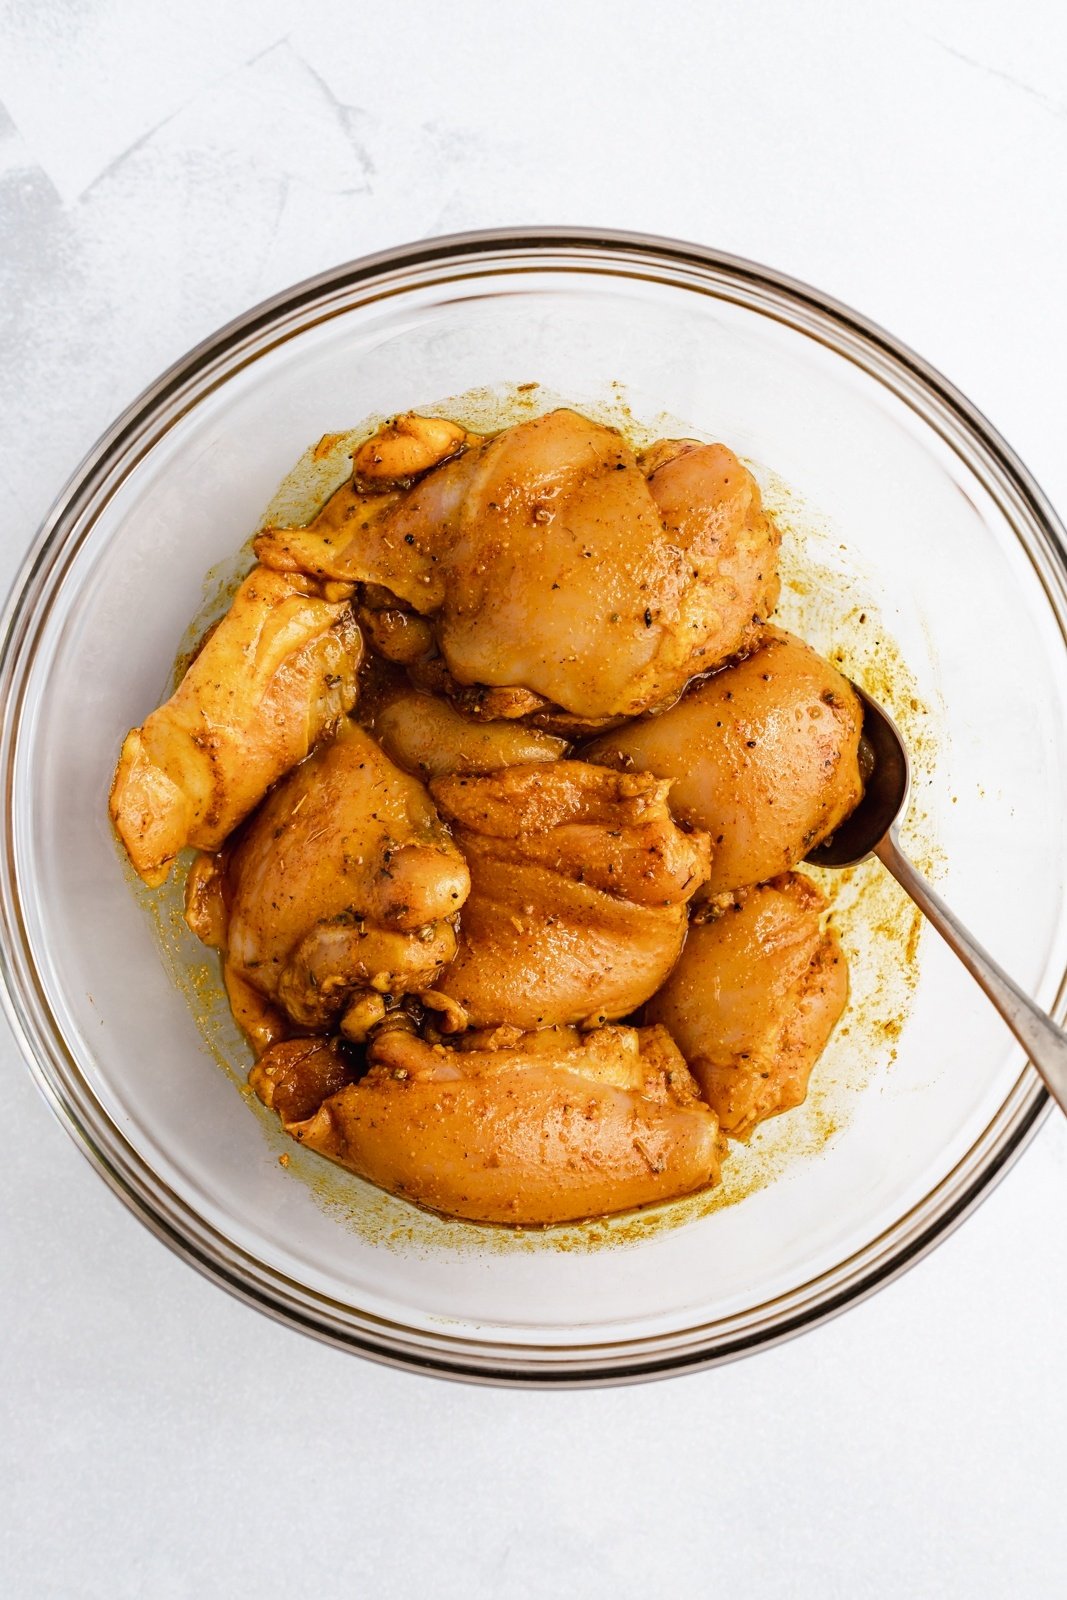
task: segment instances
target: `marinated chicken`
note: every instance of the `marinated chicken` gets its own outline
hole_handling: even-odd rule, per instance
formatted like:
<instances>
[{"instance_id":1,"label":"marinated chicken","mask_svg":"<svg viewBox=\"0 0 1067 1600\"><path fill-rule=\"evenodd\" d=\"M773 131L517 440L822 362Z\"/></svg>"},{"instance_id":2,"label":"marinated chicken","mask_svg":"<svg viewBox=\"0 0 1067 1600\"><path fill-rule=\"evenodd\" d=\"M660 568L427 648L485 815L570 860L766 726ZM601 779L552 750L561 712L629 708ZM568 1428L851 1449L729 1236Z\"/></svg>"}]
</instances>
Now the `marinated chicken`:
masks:
<instances>
[{"instance_id":1,"label":"marinated chicken","mask_svg":"<svg viewBox=\"0 0 1067 1600\"><path fill-rule=\"evenodd\" d=\"M126 736L111 792L109 812L137 873L151 888L163 884L179 851L187 845L215 851L257 804L271 784L302 759L315 744L332 733L355 702L362 641L348 598L327 598L322 585L303 576L257 567L239 587L227 614L211 634L169 700Z\"/></svg>"},{"instance_id":2,"label":"marinated chicken","mask_svg":"<svg viewBox=\"0 0 1067 1600\"><path fill-rule=\"evenodd\" d=\"M506 1048L462 1050L433 1046L401 1029L382 1031L366 1050L367 1072L358 1077L334 1043L304 1039L276 1045L252 1070L250 1083L293 1138L392 1193L443 1213L476 1221L543 1225L599 1216L683 1195L718 1181L720 1150L716 1116L701 1100L683 1059L664 1028L609 1027L584 1036L566 1028L519 1035Z\"/></svg>"},{"instance_id":3,"label":"marinated chicken","mask_svg":"<svg viewBox=\"0 0 1067 1600\"><path fill-rule=\"evenodd\" d=\"M268 529L255 544L260 561L284 571L378 586L433 624L434 639L448 673L457 684L521 690L593 723L669 704L693 674L712 668L746 646L778 598L777 533L765 515L753 476L725 446L668 441L640 460L618 432L563 409L484 439L468 434L447 459L409 487L372 491L358 474L307 528Z\"/></svg>"},{"instance_id":4,"label":"marinated chicken","mask_svg":"<svg viewBox=\"0 0 1067 1600\"><path fill-rule=\"evenodd\" d=\"M245 985L279 1008L292 1023L304 1029L326 1029L354 1009L357 1019L384 1014L385 999L428 990L456 949L455 920L470 890L468 869L421 783L392 764L366 732L348 720L339 733L273 790L222 862L227 981ZM209 942L221 942L214 926L204 929L202 881L188 912L194 931L208 931Z\"/></svg>"},{"instance_id":5,"label":"marinated chicken","mask_svg":"<svg viewBox=\"0 0 1067 1600\"><path fill-rule=\"evenodd\" d=\"M826 902L814 883L799 873L790 873L762 886L744 891L717 917L692 928L681 959L663 988L645 1008L645 1020L661 1024L678 1044L709 1105L718 1115L723 1131L733 1138L746 1139L761 1120L800 1104L805 1099L809 1076L847 1002L847 967L836 935L822 926Z\"/></svg>"},{"instance_id":6,"label":"marinated chicken","mask_svg":"<svg viewBox=\"0 0 1067 1600\"><path fill-rule=\"evenodd\" d=\"M307 527L267 527L256 540L257 566L167 702L125 738L111 794L111 818L144 882L160 886L183 846L199 849L184 886L187 924L219 954L232 1013L259 1057L248 1081L294 1139L396 1195L449 1216L508 1225L564 1223L676 1198L717 1182L725 1135L744 1140L761 1120L798 1103L847 998L847 967L819 890L791 868L838 826L860 798L860 703L846 679L802 641L767 624L778 597L778 536L751 474L725 445L666 439L639 453L617 432L562 408L487 437L444 418L399 414L355 450L351 477Z\"/></svg>"},{"instance_id":7,"label":"marinated chicken","mask_svg":"<svg viewBox=\"0 0 1067 1600\"><path fill-rule=\"evenodd\" d=\"M375 432L356 452L353 458L353 481L365 489L390 489L409 486L414 480L461 450L469 440L478 438L447 419L407 413L396 417Z\"/></svg>"},{"instance_id":8,"label":"marinated chicken","mask_svg":"<svg viewBox=\"0 0 1067 1600\"><path fill-rule=\"evenodd\" d=\"M750 655L693 686L678 703L660 716L639 720L593 741L580 752L582 758L626 771L644 771L672 781L669 806L683 824L708 830L713 842L712 867L703 895L713 896L766 880L792 868L829 835L853 809L863 792L858 759L863 709L849 682L827 661L795 636L769 627Z\"/></svg>"},{"instance_id":9,"label":"marinated chicken","mask_svg":"<svg viewBox=\"0 0 1067 1600\"><path fill-rule=\"evenodd\" d=\"M515 764L558 761L567 751L567 741L521 723L507 720L477 721L463 715L449 703L413 688L401 688L389 695L374 716L373 732L387 754L405 769L428 779L450 773L484 773Z\"/></svg>"},{"instance_id":10,"label":"marinated chicken","mask_svg":"<svg viewBox=\"0 0 1067 1600\"><path fill-rule=\"evenodd\" d=\"M596 1024L628 1014L655 992L676 962L685 939L688 903L710 870L707 835L679 830L666 807L668 784L642 774L627 775L575 761L509 767L484 777L447 776L432 781L431 792L471 871L471 893L463 912L458 954L436 987L462 1007L473 1026L503 1023L530 1029L564 1023Z\"/></svg>"}]
</instances>

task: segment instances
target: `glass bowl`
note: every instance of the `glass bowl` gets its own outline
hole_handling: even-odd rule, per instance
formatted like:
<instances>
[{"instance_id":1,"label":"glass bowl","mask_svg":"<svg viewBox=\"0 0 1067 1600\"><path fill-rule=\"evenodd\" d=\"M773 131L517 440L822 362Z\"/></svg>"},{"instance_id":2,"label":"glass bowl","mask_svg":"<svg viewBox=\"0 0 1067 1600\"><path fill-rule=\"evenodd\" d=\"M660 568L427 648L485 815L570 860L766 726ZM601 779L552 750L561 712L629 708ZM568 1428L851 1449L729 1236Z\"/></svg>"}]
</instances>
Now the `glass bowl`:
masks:
<instances>
[{"instance_id":1,"label":"glass bowl","mask_svg":"<svg viewBox=\"0 0 1067 1600\"><path fill-rule=\"evenodd\" d=\"M651 426L667 414L721 439L790 487L798 525L813 527L843 586L827 637L863 602L881 619L869 650L848 643L844 663L871 681L889 639L899 647L917 735L929 731L914 824L950 901L1041 1004L1059 1010L1067 953L1063 874L1067 780L1067 594L1061 529L1040 492L993 428L934 371L878 329L812 290L748 262L664 239L572 231L474 234L430 241L340 267L260 306L194 350L141 397L94 448L48 518L8 606L2 662L5 825L0 860L6 1009L41 1088L103 1176L158 1236L217 1282L291 1325L383 1361L485 1381L566 1384L622 1381L720 1362L813 1326L905 1269L969 1211L1022 1148L1048 1106L1042 1088L990 1008L933 935L921 941L901 904L885 901L891 954L878 983L914 956L914 994L880 1014L887 1047L876 1060L861 1029L836 1039L824 1090L793 1160L783 1117L738 1160L752 1179L747 1197L544 1235L468 1227L419 1214L291 1147L239 1090L248 1058L220 1010L200 948L182 938L173 902L134 891L106 819L106 796L121 737L163 696L182 633L204 602L204 576L254 530L279 481L312 440L373 415L533 381L581 405L624 407Z\"/></svg>"}]
</instances>

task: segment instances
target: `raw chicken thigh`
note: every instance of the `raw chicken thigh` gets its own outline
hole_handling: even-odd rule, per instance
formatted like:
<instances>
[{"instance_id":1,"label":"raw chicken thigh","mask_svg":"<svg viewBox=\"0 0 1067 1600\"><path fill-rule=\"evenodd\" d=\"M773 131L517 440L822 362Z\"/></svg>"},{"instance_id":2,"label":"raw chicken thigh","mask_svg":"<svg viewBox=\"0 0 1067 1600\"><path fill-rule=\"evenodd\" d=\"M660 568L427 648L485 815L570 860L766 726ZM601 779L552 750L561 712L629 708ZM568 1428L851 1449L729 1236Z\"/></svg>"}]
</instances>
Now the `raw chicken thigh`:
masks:
<instances>
[{"instance_id":1,"label":"raw chicken thigh","mask_svg":"<svg viewBox=\"0 0 1067 1600\"><path fill-rule=\"evenodd\" d=\"M640 460L619 433L562 408L484 440L468 435L460 450L409 488L369 492L360 478L338 492L308 529L268 529L256 543L259 560L283 570L383 587L415 613L428 618L446 670L456 684L525 690L532 699L515 701L520 715L542 701L593 724L670 703L694 673L716 666L748 643L778 598L777 533L763 513L756 480L725 446L670 441Z\"/></svg>"},{"instance_id":2,"label":"raw chicken thigh","mask_svg":"<svg viewBox=\"0 0 1067 1600\"><path fill-rule=\"evenodd\" d=\"M152 888L163 883L178 852L188 844L207 851L217 849L277 779L334 730L355 702L362 641L347 597L327 599L321 584L295 573L284 574L258 566L240 585L225 616L208 638L171 698L126 736L110 795L111 818L138 874Z\"/></svg>"},{"instance_id":3,"label":"raw chicken thigh","mask_svg":"<svg viewBox=\"0 0 1067 1600\"><path fill-rule=\"evenodd\" d=\"M741 894L715 918L692 928L682 957L664 987L645 1008L646 1020L664 1025L679 1046L711 1107L717 1112L724 1132L735 1138L746 1138L759 1121L803 1102L810 1073L847 1001L847 967L836 935L821 925L826 903L817 886L801 874L792 873Z\"/></svg>"},{"instance_id":4,"label":"raw chicken thigh","mask_svg":"<svg viewBox=\"0 0 1067 1600\"><path fill-rule=\"evenodd\" d=\"M862 720L861 705L849 682L827 661L794 635L767 628L751 655L697 683L663 715L641 719L597 739L579 752L584 759L628 771L647 771L672 781L669 805L680 821L710 832L714 848L710 877L703 893L711 896L764 881L793 867L852 811L863 791L858 760Z\"/></svg>"},{"instance_id":5,"label":"raw chicken thigh","mask_svg":"<svg viewBox=\"0 0 1067 1600\"><path fill-rule=\"evenodd\" d=\"M373 733L389 756L405 769L428 779L450 773L484 773L515 764L556 761L566 753L567 741L517 721L477 721L465 716L446 701L409 687L399 689L388 695L374 716Z\"/></svg>"},{"instance_id":6,"label":"raw chicken thigh","mask_svg":"<svg viewBox=\"0 0 1067 1600\"><path fill-rule=\"evenodd\" d=\"M357 1076L335 1044L301 1039L275 1046L253 1069L249 1082L294 1138L387 1190L443 1213L485 1222L548 1224L601 1215L683 1195L718 1180L720 1149L716 1117L700 1099L680 1053L663 1028L608 1027L584 1036L565 1028L518 1035L504 1048L463 1050L432 1045L399 1028L381 1032L368 1047L366 1075Z\"/></svg>"},{"instance_id":7,"label":"raw chicken thigh","mask_svg":"<svg viewBox=\"0 0 1067 1600\"><path fill-rule=\"evenodd\" d=\"M590 1025L630 1013L657 989L678 959L686 933L687 903L708 875L708 836L679 830L666 807L668 785L643 774L623 775L575 761L510 767L483 777L449 776L432 781L431 792L469 866L472 888L462 918L459 951L436 986L461 1006L474 1026L502 1023L528 1028L583 1021Z\"/></svg>"},{"instance_id":8,"label":"raw chicken thigh","mask_svg":"<svg viewBox=\"0 0 1067 1600\"><path fill-rule=\"evenodd\" d=\"M424 992L456 951L454 920L469 891L468 870L421 783L394 766L364 730L347 721L334 741L317 752L273 791L220 865L227 915L224 935L227 976L273 1002L298 1028L323 1029L355 1012L362 1025L385 1014L385 997ZM197 908L207 898L203 884L189 911L195 932L205 928Z\"/></svg>"}]
</instances>

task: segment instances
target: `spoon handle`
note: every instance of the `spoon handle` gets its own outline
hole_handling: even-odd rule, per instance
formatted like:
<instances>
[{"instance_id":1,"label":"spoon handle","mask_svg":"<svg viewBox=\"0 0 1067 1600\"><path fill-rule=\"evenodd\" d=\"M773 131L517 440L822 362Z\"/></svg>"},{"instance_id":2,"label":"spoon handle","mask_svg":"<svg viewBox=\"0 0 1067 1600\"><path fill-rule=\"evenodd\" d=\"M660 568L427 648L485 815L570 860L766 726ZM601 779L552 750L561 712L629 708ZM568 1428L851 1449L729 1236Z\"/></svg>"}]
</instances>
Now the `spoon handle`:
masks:
<instances>
[{"instance_id":1,"label":"spoon handle","mask_svg":"<svg viewBox=\"0 0 1067 1600\"><path fill-rule=\"evenodd\" d=\"M1054 1099L1067 1112L1067 1035L1025 994L972 936L899 848L893 829L876 848L874 852L957 955L993 1003L1037 1069Z\"/></svg>"}]
</instances>

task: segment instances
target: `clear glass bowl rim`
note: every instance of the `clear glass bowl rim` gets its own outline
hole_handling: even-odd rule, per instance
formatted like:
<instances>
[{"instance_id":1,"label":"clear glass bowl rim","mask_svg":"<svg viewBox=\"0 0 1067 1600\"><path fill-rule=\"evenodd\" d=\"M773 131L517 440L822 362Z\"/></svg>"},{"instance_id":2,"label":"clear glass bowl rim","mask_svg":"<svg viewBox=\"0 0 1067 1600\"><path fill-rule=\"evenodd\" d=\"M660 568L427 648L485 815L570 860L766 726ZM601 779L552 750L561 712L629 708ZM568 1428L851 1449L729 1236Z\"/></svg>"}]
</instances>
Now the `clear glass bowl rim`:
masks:
<instances>
[{"instance_id":1,"label":"clear glass bowl rim","mask_svg":"<svg viewBox=\"0 0 1067 1600\"><path fill-rule=\"evenodd\" d=\"M238 1248L163 1184L97 1103L56 1023L34 965L21 913L12 806L23 698L41 629L72 555L119 483L198 399L270 348L315 322L350 310L353 297L377 299L410 290L428 270L459 280L496 273L580 270L611 277L651 278L745 304L797 328L863 368L918 411L952 448L980 467L1039 573L1067 644L1067 535L1046 497L1016 455L983 415L937 371L880 327L810 286L749 260L683 241L615 230L522 228L449 234L369 255L310 278L263 302L211 335L160 376L105 432L78 467L45 519L8 597L0 627L0 761L6 804L0 843L0 998L25 1059L48 1103L101 1176L149 1229L200 1272L257 1309L309 1334L386 1364L480 1383L571 1388L638 1381L723 1363L813 1328L892 1280L933 1248L974 1209L1018 1157L1051 1107L1034 1068L1026 1066L994 1119L956 1167L911 1211L849 1259L781 1297L716 1323L646 1340L547 1348L491 1343L405 1328L317 1294ZM1054 1012L1062 1020L1067 973Z\"/></svg>"}]
</instances>

